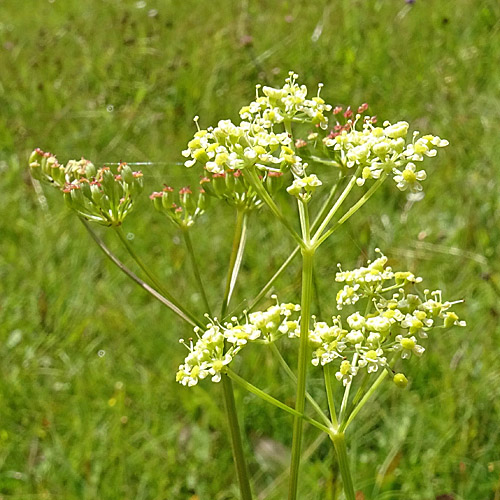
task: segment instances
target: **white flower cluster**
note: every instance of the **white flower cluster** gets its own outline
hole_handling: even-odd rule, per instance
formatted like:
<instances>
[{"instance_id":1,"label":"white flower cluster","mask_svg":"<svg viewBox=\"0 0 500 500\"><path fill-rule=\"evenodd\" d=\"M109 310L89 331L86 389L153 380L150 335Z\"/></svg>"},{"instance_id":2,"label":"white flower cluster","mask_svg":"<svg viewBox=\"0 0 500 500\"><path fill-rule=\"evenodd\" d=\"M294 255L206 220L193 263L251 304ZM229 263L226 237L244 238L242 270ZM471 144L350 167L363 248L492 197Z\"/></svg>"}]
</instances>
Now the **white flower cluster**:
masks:
<instances>
[{"instance_id":1,"label":"white flower cluster","mask_svg":"<svg viewBox=\"0 0 500 500\"><path fill-rule=\"evenodd\" d=\"M256 100L240 110L240 117L253 123L257 123L267 129L272 128L274 124L281 123L285 120L316 124L325 130L328 126L328 119L324 114L332 109L331 105L325 103L319 94L323 85L319 83L317 96L307 99L308 90L306 86L297 84L298 75L291 71L285 81L285 85L280 89L265 86L262 88L263 96L258 95L259 85L257 89Z\"/></svg>"},{"instance_id":2,"label":"white flower cluster","mask_svg":"<svg viewBox=\"0 0 500 500\"><path fill-rule=\"evenodd\" d=\"M301 194L301 198L310 199L313 189L322 183L314 174L306 175L307 165L295 150L287 126L292 122L316 124L325 130L329 124L325 113L333 108L319 96L320 84L317 97L307 98L307 87L297 83L297 75L291 71L283 87L279 89L268 87L262 87L263 95L259 95L260 86L257 86L257 95L255 100L240 110L241 121L238 125L229 120L221 120L215 128L211 127L205 130L198 130L182 154L186 157L185 166L192 167L197 164L204 168L210 181L212 176L231 175L254 167L263 172L264 185L269 189L267 180L274 175L292 171L294 182L289 188L291 195L298 196L304 187L306 192ZM246 185L245 193L250 186ZM198 118L194 118L198 126Z\"/></svg>"},{"instance_id":3,"label":"white flower cluster","mask_svg":"<svg viewBox=\"0 0 500 500\"><path fill-rule=\"evenodd\" d=\"M197 339L195 343L190 339L189 344L182 340L190 352L179 367L176 377L177 382L190 387L196 385L200 380L210 376L213 382L219 382L225 366L229 364L237 353L249 342L258 340L264 343L272 342L281 336L286 335L293 336L295 331L298 327L298 321L292 319L292 313L300 311L300 306L295 304L277 303L266 310L250 313L245 323L240 324L235 316L231 321L222 325L215 319L207 325L206 329L202 334L199 328L194 329Z\"/></svg>"},{"instance_id":4,"label":"white flower cluster","mask_svg":"<svg viewBox=\"0 0 500 500\"><path fill-rule=\"evenodd\" d=\"M287 133L275 133L267 130L257 123L242 122L237 126L229 120L220 120L217 127L196 132L194 138L188 143L188 147L182 154L190 159L185 162L185 167L191 167L200 162L209 173L221 174L227 171L236 171L251 167L255 165L262 170L270 169L276 171L283 169L288 165L300 165L303 161L290 149L291 139Z\"/></svg>"},{"instance_id":5,"label":"white flower cluster","mask_svg":"<svg viewBox=\"0 0 500 500\"><path fill-rule=\"evenodd\" d=\"M419 133L414 131L412 141L408 142L408 135L409 123L402 121L392 124L386 120L381 128L374 125L371 118L367 116L362 118L359 113L349 129L335 135L326 137L323 141L326 146L332 148L336 155L338 162L345 167L350 168L356 167L361 169L361 177L357 179L358 185L363 185L367 179L378 179L384 172L391 173L398 188L403 191L408 189L412 192L421 191L423 186L419 183L426 179L426 172L422 169L418 169L414 162L421 162L426 157L436 156L437 148L447 146L449 142L436 136L428 135L419 138ZM362 130L356 130L356 124L362 121Z\"/></svg>"},{"instance_id":6,"label":"white flower cluster","mask_svg":"<svg viewBox=\"0 0 500 500\"><path fill-rule=\"evenodd\" d=\"M309 201L316 188L323 184L315 174L311 174L304 177L296 177L291 185L287 188L287 192L293 196L301 199L305 202Z\"/></svg>"},{"instance_id":7,"label":"white flower cluster","mask_svg":"<svg viewBox=\"0 0 500 500\"><path fill-rule=\"evenodd\" d=\"M336 281L347 283L337 296L337 307L340 311L345 306L354 304L363 298L367 304L366 312L362 314L356 311L343 320L341 316L334 317L331 326L324 322L316 322L309 334L309 340L314 349L312 361L313 365L324 365L337 359L342 360L336 378L347 385L362 367L369 373L377 372L379 368L388 368L388 355L399 351L403 360L412 356L421 356L426 349L418 343L417 336L425 340L433 327L447 328L454 325L465 326L465 322L459 320L458 316L450 310L453 302L443 302L440 291L430 292L426 289L423 296L405 292L405 285L418 283L423 281L410 272L395 272L387 265L387 258L382 255L366 266L350 271L337 272ZM398 381L401 385L403 380L399 376Z\"/></svg>"}]
</instances>

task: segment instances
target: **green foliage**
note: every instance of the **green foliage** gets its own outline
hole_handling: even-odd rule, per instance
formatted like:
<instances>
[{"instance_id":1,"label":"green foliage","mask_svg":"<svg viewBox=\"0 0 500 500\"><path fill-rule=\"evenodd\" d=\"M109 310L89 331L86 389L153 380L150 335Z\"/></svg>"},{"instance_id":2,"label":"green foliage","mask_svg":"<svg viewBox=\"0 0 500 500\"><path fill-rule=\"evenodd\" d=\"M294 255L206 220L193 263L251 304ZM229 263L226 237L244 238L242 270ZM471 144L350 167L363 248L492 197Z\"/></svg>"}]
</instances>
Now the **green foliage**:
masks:
<instances>
[{"instance_id":1,"label":"green foliage","mask_svg":"<svg viewBox=\"0 0 500 500\"><path fill-rule=\"evenodd\" d=\"M174 382L174 373L185 351L176 341L190 331L165 309L154 303L107 262L54 192L35 190L23 165L34 146L59 152L61 162L81 154L100 165L105 162L136 161L166 162L143 167L146 194L165 182L179 185L190 172L175 165L193 131L192 117L198 113L202 127L226 117L237 118L236 110L253 97L250 81L279 85L291 67L312 87L321 79L325 101L354 106L366 101L381 120L402 118L449 139L451 145L430 169L425 202L414 203L388 186L321 250L317 275L334 277L338 260L353 268L379 245L397 266L417 270L450 298L467 298L460 315L467 319L467 329L444 334L427 353L424 368L405 371L411 381L403 399L399 388L389 387L352 427L349 437L360 486L367 499L428 499L447 493L466 500L494 498L500 472L499 385L500 212L498 114L500 110L498 6L494 0L443 2L316 2L219 2L216 9L210 2L133 2L109 0L41 2L30 0L1 3L0 38L0 173L2 180L0 203L0 400L0 494L8 498L133 499L235 498L237 491L222 406L221 388L210 385L187 390ZM136 252L144 254L161 279L196 309L203 310L202 296L186 292L194 288L181 241L144 196L124 227ZM270 500L284 497L285 483L273 482L287 466L290 441L283 422L290 418L247 394L237 394L250 447L258 456L250 466L256 488ZM249 224L249 247L242 266L241 287L236 289L234 305L254 295L263 283L251 270L257 266L270 277L294 245L287 236L277 243L269 235L283 229L263 211L267 224ZM231 227L221 232L220 220L229 220L231 208L222 206L197 222L195 247L207 256L200 261L212 303L223 294L222 268L230 252ZM306 427L305 446L312 454L301 475L302 499L334 497L338 484L325 485L323 477L338 478L328 444L318 439L318 431ZM250 347L245 354L247 364L261 367L259 376L242 365L241 370L259 387L274 380L266 389L281 400L293 404L293 394L270 356ZM320 279L313 310L319 311L335 300L334 287ZM292 284L299 271L295 264L275 287L291 301L300 292ZM309 390L315 394L323 381L311 379Z\"/></svg>"}]
</instances>

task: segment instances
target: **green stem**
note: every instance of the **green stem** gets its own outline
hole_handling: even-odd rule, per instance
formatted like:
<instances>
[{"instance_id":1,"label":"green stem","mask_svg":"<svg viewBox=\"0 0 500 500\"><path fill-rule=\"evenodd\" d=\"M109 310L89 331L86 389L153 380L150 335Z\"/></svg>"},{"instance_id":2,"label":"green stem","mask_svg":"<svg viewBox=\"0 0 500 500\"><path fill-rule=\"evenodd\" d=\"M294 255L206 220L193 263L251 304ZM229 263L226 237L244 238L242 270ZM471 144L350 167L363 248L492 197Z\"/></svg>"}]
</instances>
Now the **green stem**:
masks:
<instances>
[{"instance_id":1,"label":"green stem","mask_svg":"<svg viewBox=\"0 0 500 500\"><path fill-rule=\"evenodd\" d=\"M208 312L211 316L211 310L205 290L197 262L194 250L190 236L188 227L182 227L181 229L191 262L195 279L198 285L204 304L206 312Z\"/></svg>"},{"instance_id":2,"label":"green stem","mask_svg":"<svg viewBox=\"0 0 500 500\"><path fill-rule=\"evenodd\" d=\"M125 274L137 284L160 302L171 310L190 325L204 327L201 323L193 320L182 312L177 306L154 289L136 275L121 262L107 247L101 238L97 235L86 221L80 217L80 220L94 241L108 258Z\"/></svg>"},{"instance_id":3,"label":"green stem","mask_svg":"<svg viewBox=\"0 0 500 500\"><path fill-rule=\"evenodd\" d=\"M311 418L293 408L292 408L266 393L238 375L233 371L226 367L226 372L228 376L242 387L267 402L287 412L297 418L301 421L305 421L316 427L329 435L332 433L331 429Z\"/></svg>"},{"instance_id":4,"label":"green stem","mask_svg":"<svg viewBox=\"0 0 500 500\"><path fill-rule=\"evenodd\" d=\"M231 381L227 375L223 374L222 381L225 403L226 412L231 436L231 444L240 488L241 500L252 500L252 496L245 458L243 448L240 429L238 421L233 389Z\"/></svg>"},{"instance_id":5,"label":"green stem","mask_svg":"<svg viewBox=\"0 0 500 500\"><path fill-rule=\"evenodd\" d=\"M298 413L304 413L305 403L308 351L308 342L312 295L313 293L312 278L313 270L314 250L308 249L307 251L303 248L302 253L303 261L302 276L301 311L300 336L296 400L295 408ZM290 469L289 496L289 500L296 500L297 496L298 480L301 452L303 426L301 418L295 417L293 426L292 453ZM309 235L303 235L307 245L309 243Z\"/></svg>"},{"instance_id":6,"label":"green stem","mask_svg":"<svg viewBox=\"0 0 500 500\"><path fill-rule=\"evenodd\" d=\"M297 378L281 354L274 342L270 344L271 349L277 358L280 364L285 372L294 383L297 384ZM306 390L306 397L313 407L319 416L323 421L327 427L332 428L332 423L327 417L319 405L313 397Z\"/></svg>"},{"instance_id":7,"label":"green stem","mask_svg":"<svg viewBox=\"0 0 500 500\"><path fill-rule=\"evenodd\" d=\"M238 209L237 212L232 249L230 258L225 291L221 309L221 320L225 317L240 268L246 242L246 230L247 212L243 209Z\"/></svg>"},{"instance_id":8,"label":"green stem","mask_svg":"<svg viewBox=\"0 0 500 500\"><path fill-rule=\"evenodd\" d=\"M307 203L299 199L297 200L302 234L305 235L310 235L310 225L308 207Z\"/></svg>"},{"instance_id":9,"label":"green stem","mask_svg":"<svg viewBox=\"0 0 500 500\"><path fill-rule=\"evenodd\" d=\"M115 231L121 241L129 254L149 279L155 288L165 297L171 302L197 325L203 328L204 327L203 323L196 319L196 317L174 298L162 285L138 256L133 249L125 235L121 226L115 226Z\"/></svg>"},{"instance_id":10,"label":"green stem","mask_svg":"<svg viewBox=\"0 0 500 500\"><path fill-rule=\"evenodd\" d=\"M255 307L271 288L274 283L279 276L283 273L298 253L301 248L297 246L276 272L262 289L259 293L252 301L246 311L252 311Z\"/></svg>"},{"instance_id":11,"label":"green stem","mask_svg":"<svg viewBox=\"0 0 500 500\"><path fill-rule=\"evenodd\" d=\"M341 217L338 222L318 239L317 240L315 234L314 243L316 249L348 219L367 202L376 191L381 186L387 175L384 173L358 201Z\"/></svg>"},{"instance_id":12,"label":"green stem","mask_svg":"<svg viewBox=\"0 0 500 500\"><path fill-rule=\"evenodd\" d=\"M335 434L331 437L335 448L338 460L340 472L342 478L346 500L356 500L356 497L353 482L348 459L344 433L340 432Z\"/></svg>"},{"instance_id":13,"label":"green stem","mask_svg":"<svg viewBox=\"0 0 500 500\"><path fill-rule=\"evenodd\" d=\"M251 311L258 304L271 288L274 283L288 267L289 265L298 253L301 247L297 246L276 272L270 279L255 298L252 301L246 311ZM312 231L316 230L320 222L326 214L330 204L334 198L339 185L340 185L340 179L333 187L330 192L321 209L319 214L315 219L312 225Z\"/></svg>"},{"instance_id":14,"label":"green stem","mask_svg":"<svg viewBox=\"0 0 500 500\"><path fill-rule=\"evenodd\" d=\"M387 370L384 370L368 390L363 397L350 414L346 422L340 425L340 429L341 433L345 431L362 408L375 392L380 385L388 374Z\"/></svg>"},{"instance_id":15,"label":"green stem","mask_svg":"<svg viewBox=\"0 0 500 500\"><path fill-rule=\"evenodd\" d=\"M359 173L359 169L351 178L341 194L335 203L326 216L317 230L313 238L313 243L319 239L331 220L347 197L353 188L356 182Z\"/></svg>"},{"instance_id":16,"label":"green stem","mask_svg":"<svg viewBox=\"0 0 500 500\"><path fill-rule=\"evenodd\" d=\"M243 447L241 433L238 421L237 411L234 398L234 392L231 381L226 374L222 376L223 383L226 412L230 429L234 462L236 467L242 500L251 500L252 496ZM229 303L239 271L246 241L246 224L247 212L243 209L238 209L237 211L233 242L229 263L224 296L221 307L221 320L226 315Z\"/></svg>"},{"instance_id":17,"label":"green stem","mask_svg":"<svg viewBox=\"0 0 500 500\"><path fill-rule=\"evenodd\" d=\"M330 414L330 418L333 424L335 429L338 429L338 424L335 406L334 401L334 397L332 383L332 378L331 367L328 362L323 368L324 378L327 397Z\"/></svg>"},{"instance_id":18,"label":"green stem","mask_svg":"<svg viewBox=\"0 0 500 500\"><path fill-rule=\"evenodd\" d=\"M255 191L265 203L266 203L273 213L276 216L289 232L295 241L302 247L303 245L303 241L288 220L283 215L274 201L262 184L259 178L255 168L250 168L244 170L246 176Z\"/></svg>"},{"instance_id":19,"label":"green stem","mask_svg":"<svg viewBox=\"0 0 500 500\"><path fill-rule=\"evenodd\" d=\"M345 415L347 408L350 391L352 384L352 378L351 381L347 384L345 388L343 397L339 414L339 420L340 424L342 424L344 420ZM352 367L355 368L357 364L358 358L359 357L358 353L354 353Z\"/></svg>"}]
</instances>

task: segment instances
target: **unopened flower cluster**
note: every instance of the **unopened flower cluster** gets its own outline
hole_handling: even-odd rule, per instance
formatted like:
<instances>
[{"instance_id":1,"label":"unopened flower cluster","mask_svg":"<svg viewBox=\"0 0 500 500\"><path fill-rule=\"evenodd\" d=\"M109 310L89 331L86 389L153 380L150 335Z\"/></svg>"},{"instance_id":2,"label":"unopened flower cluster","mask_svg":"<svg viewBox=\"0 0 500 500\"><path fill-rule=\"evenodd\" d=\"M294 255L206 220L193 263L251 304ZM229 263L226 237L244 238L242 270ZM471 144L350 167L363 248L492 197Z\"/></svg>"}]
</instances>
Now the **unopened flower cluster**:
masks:
<instances>
[{"instance_id":1,"label":"unopened flower cluster","mask_svg":"<svg viewBox=\"0 0 500 500\"><path fill-rule=\"evenodd\" d=\"M165 214L177 227L188 228L192 226L198 217L204 213L207 205L207 200L205 191L201 188L196 196L189 187L184 187L179 190L177 197L174 194L174 189L166 184L162 191L158 192L153 192L150 196L154 206L158 211Z\"/></svg>"},{"instance_id":2,"label":"unopened flower cluster","mask_svg":"<svg viewBox=\"0 0 500 500\"><path fill-rule=\"evenodd\" d=\"M198 327L194 331L197 337L196 343L191 339L188 343L181 339L188 349L189 353L184 362L179 367L176 378L179 383L186 386L194 386L200 380L210 376L213 382L219 382L224 369L233 359L236 354L250 341L258 341L264 343L274 342L278 338L291 332L298 328L298 319L293 319L295 314L300 310L300 306L293 304L278 303L264 310L247 314L245 323L240 323L236 317L231 318L231 322L222 325L215 319L207 325L206 330L202 332Z\"/></svg>"},{"instance_id":3,"label":"unopened flower cluster","mask_svg":"<svg viewBox=\"0 0 500 500\"><path fill-rule=\"evenodd\" d=\"M63 192L67 204L81 216L88 220L107 226L120 225L126 216L132 209L137 195L143 190L143 174L139 171L134 171L125 163L119 165L115 174L109 167L96 168L93 163L85 159L69 161L65 166L60 164L54 155L36 149L30 156L30 169L34 178L51 184Z\"/></svg>"}]
</instances>

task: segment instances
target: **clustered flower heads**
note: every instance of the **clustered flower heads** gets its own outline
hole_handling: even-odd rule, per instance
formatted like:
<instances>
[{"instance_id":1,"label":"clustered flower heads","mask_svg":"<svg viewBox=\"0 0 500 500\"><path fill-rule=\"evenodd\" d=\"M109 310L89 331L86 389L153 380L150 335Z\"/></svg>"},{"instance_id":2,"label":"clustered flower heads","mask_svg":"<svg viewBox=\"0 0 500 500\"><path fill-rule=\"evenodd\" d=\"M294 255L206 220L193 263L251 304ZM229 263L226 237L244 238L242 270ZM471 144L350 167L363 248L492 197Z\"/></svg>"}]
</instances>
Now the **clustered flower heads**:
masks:
<instances>
[{"instance_id":1,"label":"clustered flower heads","mask_svg":"<svg viewBox=\"0 0 500 500\"><path fill-rule=\"evenodd\" d=\"M379 368L390 369L388 359L398 352L403 360L415 356L420 357L426 349L419 343L421 339L427 339L429 333L432 329L466 325L450 309L455 302L442 301L441 291L424 290L423 297L417 293L410 293L406 290L422 282L421 278L408 271L393 271L387 264L387 256L382 255L364 267L348 271L339 271L336 275L336 281L346 285L337 293L337 311L343 311L345 307L351 307L359 302L364 302L365 312L354 311L346 317L338 316L333 317L331 326L322 322L315 322L309 338L314 349L312 361L314 365L324 365L338 359L340 365L336 377L345 384L349 383L361 368L368 373L378 372ZM397 375L396 384L402 385L401 373Z\"/></svg>"},{"instance_id":2,"label":"clustered flower heads","mask_svg":"<svg viewBox=\"0 0 500 500\"><path fill-rule=\"evenodd\" d=\"M383 127L379 127L374 124L373 117L357 114L354 121L348 121L348 127L344 127L340 133L331 134L323 140L324 145L332 149L338 162L344 167L360 169L361 174L356 183L361 186L369 179L379 179L383 173L391 174L398 188L403 191L408 190L412 192L422 191L421 181L425 180L427 176L425 170L417 168L414 162L421 162L426 157L433 157L437 155L437 148L448 146L448 142L436 136L428 135L420 137L417 131L413 133L411 143L408 139L409 122L402 121L392 124L388 121L384 122ZM356 130L357 123L362 123L362 130Z\"/></svg>"},{"instance_id":3,"label":"clustered flower heads","mask_svg":"<svg viewBox=\"0 0 500 500\"><path fill-rule=\"evenodd\" d=\"M307 123L327 128L328 120L325 113L332 109L318 96L307 99L307 87L296 83L297 75L291 72L281 89L262 87L263 95L258 95L261 87L257 85L257 94L255 100L240 110L241 122L237 125L229 120L221 120L216 127L197 131L183 154L187 159L184 166L191 167L198 164L206 170L203 182L212 181L222 176L226 179L226 190L235 191L240 187L240 196L251 191L248 184L240 173L244 173L246 169L257 168L260 172L261 180L271 194L276 185L281 186L281 174L292 171L294 178L304 178L307 166L294 149L292 138L286 127L293 122ZM227 179L232 179L235 173L241 184L227 186ZM231 198L226 191L225 198ZM220 195L213 186L215 194Z\"/></svg>"},{"instance_id":4,"label":"clustered flower heads","mask_svg":"<svg viewBox=\"0 0 500 500\"><path fill-rule=\"evenodd\" d=\"M139 171L134 171L125 163L119 164L116 174L108 167L96 168L93 163L85 159L78 160L70 160L65 166L60 164L54 155L37 149L30 156L29 166L32 174L35 179L49 183L61 191L69 207L86 219L107 226L116 226L121 224L128 213L132 210L134 202L137 196L143 189L143 174Z\"/></svg>"},{"instance_id":5,"label":"clustered flower heads","mask_svg":"<svg viewBox=\"0 0 500 500\"><path fill-rule=\"evenodd\" d=\"M361 268L348 271L339 271L336 275L336 281L345 285L337 294L336 309L345 314L333 317L330 323L314 319L308 340L313 349L312 362L313 366L322 366L333 362L337 364L336 378L346 386L361 370L369 374L386 369L392 373L391 361L398 356L403 359L421 356L426 349L419 343L428 338L430 330L465 325L451 309L454 302L443 301L440 291L424 290L423 294L409 293L409 289L422 282L421 278L408 271L394 271L387 264L387 257L381 253L378 258ZM276 304L264 311L249 314L244 324L233 321L222 325L214 321L207 326L207 330L202 334L197 330L198 341L189 345L190 354L179 368L177 380L184 385L192 386L210 374L215 382L220 380L220 374L244 345L252 341L264 343L274 342L283 337L300 338L300 318L292 316L300 311L300 306L293 304ZM406 386L407 378L399 372L392 378L399 387ZM347 314L344 309L352 307L363 302L364 312L354 311Z\"/></svg>"},{"instance_id":6,"label":"clustered flower heads","mask_svg":"<svg viewBox=\"0 0 500 500\"><path fill-rule=\"evenodd\" d=\"M376 125L376 117L366 115L367 103L360 105L356 115L349 107L344 113L342 107L329 105L320 97L321 83L315 97L308 98L307 86L297 84L298 75L291 71L282 88L262 87L258 84L255 100L240 109L241 122L236 124L229 120L221 120L216 127L197 131L183 154L187 159L184 164L188 167L201 166L205 172L202 183L213 183L214 189L206 189L208 193L231 200L234 192L239 192L239 197L255 196L245 178L245 170L257 168L260 172L261 180L265 184L291 171L292 183L287 189L288 193L307 202L316 188L322 184L316 173L309 172L308 164L298 153L298 149L313 143L314 154L307 153L317 159L317 151L324 149L330 157L324 163L340 167L346 176L350 169L354 169L357 184L362 187L368 179L378 179L383 175L391 175L398 188L403 191L417 192L422 189L421 182L426 179L427 173L416 165L425 158L436 156L438 148L446 146L449 142L431 134L420 137L419 132L414 132L409 138L409 124L403 120L393 124L387 121L381 127ZM302 139L293 140L290 127L292 123L308 124L318 130L308 135L309 143ZM329 115L332 111L336 123L328 133ZM347 120L342 125L338 121L340 115ZM240 181L235 183L233 179L235 175ZM215 189L217 183L224 188ZM198 116L195 120L198 126Z\"/></svg>"},{"instance_id":7,"label":"clustered flower heads","mask_svg":"<svg viewBox=\"0 0 500 500\"><path fill-rule=\"evenodd\" d=\"M191 338L188 343L181 339L181 343L185 344L189 351L184 363L180 365L175 379L184 386L195 386L201 378L203 379L210 375L213 382L220 382L221 373L239 351L250 341L257 341L263 343L273 342L278 338L289 333L298 327L298 321L293 319L293 314L300 310L300 306L293 304L277 303L264 311L254 312L247 315L245 323L240 323L236 317L231 318L231 322L221 324L215 319L209 323L203 333L198 327L193 330L198 339L194 344Z\"/></svg>"}]
</instances>

